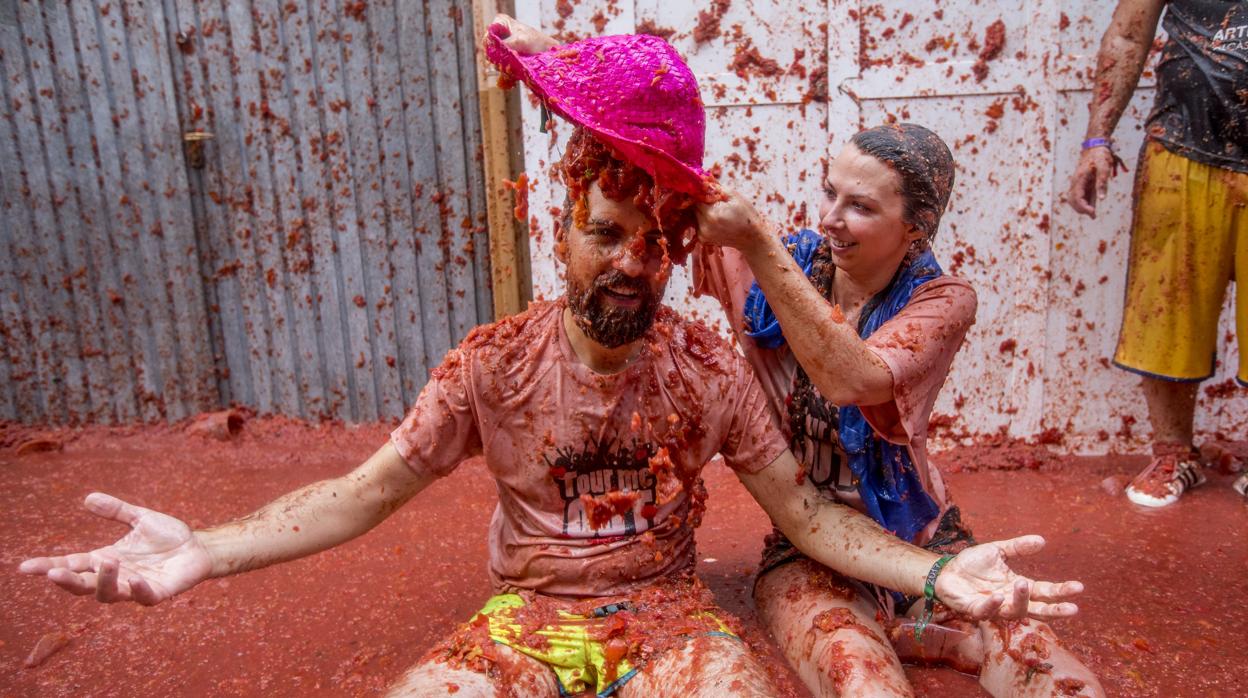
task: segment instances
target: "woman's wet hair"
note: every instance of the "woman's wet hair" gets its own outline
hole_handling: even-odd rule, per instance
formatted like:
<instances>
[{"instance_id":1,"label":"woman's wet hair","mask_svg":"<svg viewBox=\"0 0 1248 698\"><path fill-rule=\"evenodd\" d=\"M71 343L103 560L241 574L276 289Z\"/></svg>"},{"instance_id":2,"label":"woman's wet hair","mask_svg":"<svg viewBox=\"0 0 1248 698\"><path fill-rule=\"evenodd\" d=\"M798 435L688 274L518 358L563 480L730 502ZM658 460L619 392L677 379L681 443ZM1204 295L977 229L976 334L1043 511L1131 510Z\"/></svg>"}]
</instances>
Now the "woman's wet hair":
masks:
<instances>
[{"instance_id":1,"label":"woman's wet hair","mask_svg":"<svg viewBox=\"0 0 1248 698\"><path fill-rule=\"evenodd\" d=\"M931 130L915 124L903 123L885 125L858 132L850 142L862 152L886 164L898 174L901 181L901 192L905 206L904 219L923 233L927 241L933 239L939 226L940 219L948 203L954 180L954 160L946 143Z\"/></svg>"}]
</instances>

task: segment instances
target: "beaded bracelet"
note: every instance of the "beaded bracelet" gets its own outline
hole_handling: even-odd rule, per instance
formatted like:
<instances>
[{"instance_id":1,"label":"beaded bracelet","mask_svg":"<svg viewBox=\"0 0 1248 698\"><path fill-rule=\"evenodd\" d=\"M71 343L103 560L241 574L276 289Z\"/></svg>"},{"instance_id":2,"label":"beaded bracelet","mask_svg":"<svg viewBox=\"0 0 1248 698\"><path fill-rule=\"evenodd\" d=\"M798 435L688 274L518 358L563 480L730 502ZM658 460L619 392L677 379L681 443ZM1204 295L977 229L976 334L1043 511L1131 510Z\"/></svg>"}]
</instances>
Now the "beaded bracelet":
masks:
<instances>
[{"instance_id":1,"label":"beaded bracelet","mask_svg":"<svg viewBox=\"0 0 1248 698\"><path fill-rule=\"evenodd\" d=\"M935 587L936 579L943 568L948 562L954 559L955 555L944 555L934 563L927 576L924 588L924 596L925 600L923 612L915 626L915 642L922 644L922 634L933 617L936 600Z\"/></svg>"}]
</instances>

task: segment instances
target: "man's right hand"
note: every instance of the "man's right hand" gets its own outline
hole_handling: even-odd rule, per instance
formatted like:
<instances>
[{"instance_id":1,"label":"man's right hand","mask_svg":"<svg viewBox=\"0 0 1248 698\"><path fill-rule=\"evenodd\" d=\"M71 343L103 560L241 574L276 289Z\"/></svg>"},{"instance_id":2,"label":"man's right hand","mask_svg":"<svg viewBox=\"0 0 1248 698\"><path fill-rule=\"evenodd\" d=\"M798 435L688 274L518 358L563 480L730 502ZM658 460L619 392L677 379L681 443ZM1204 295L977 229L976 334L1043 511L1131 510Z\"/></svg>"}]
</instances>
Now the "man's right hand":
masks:
<instances>
[{"instance_id":1,"label":"man's right hand","mask_svg":"<svg viewBox=\"0 0 1248 698\"><path fill-rule=\"evenodd\" d=\"M162 602L208 578L212 569L212 558L192 530L182 521L161 513L132 505L104 493L92 493L84 501L85 508L92 513L131 526L131 531L115 543L86 553L78 553L65 556L32 558L21 563L19 570L23 574L43 575L62 588L77 595L94 595L98 601L109 603L131 600L149 606Z\"/></svg>"},{"instance_id":2,"label":"man's right hand","mask_svg":"<svg viewBox=\"0 0 1248 698\"><path fill-rule=\"evenodd\" d=\"M1097 202L1105 198L1109 179L1115 174L1114 154L1107 147L1095 147L1082 151L1078 165L1072 178L1067 197L1068 203L1079 213L1095 219Z\"/></svg>"}]
</instances>

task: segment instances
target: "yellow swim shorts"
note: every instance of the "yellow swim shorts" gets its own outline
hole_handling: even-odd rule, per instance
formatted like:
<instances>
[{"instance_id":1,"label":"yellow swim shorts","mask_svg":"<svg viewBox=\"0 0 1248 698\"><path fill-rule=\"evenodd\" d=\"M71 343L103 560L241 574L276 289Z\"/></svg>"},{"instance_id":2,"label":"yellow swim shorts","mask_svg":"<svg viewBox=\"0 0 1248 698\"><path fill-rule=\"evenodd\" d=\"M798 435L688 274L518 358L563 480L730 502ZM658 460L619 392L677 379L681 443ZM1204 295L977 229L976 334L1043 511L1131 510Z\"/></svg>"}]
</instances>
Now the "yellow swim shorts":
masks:
<instances>
[{"instance_id":1,"label":"yellow swim shorts","mask_svg":"<svg viewBox=\"0 0 1248 698\"><path fill-rule=\"evenodd\" d=\"M1218 320L1228 282L1236 278L1236 321L1239 344L1238 383L1248 386L1248 348L1243 340L1248 333L1248 188L1248 175L1192 161L1168 151L1156 141L1148 141L1143 149L1135 185L1135 207L1123 319L1114 363L1122 368L1148 376L1177 381L1200 381L1213 376L1218 333Z\"/></svg>"},{"instance_id":2,"label":"yellow swim shorts","mask_svg":"<svg viewBox=\"0 0 1248 698\"><path fill-rule=\"evenodd\" d=\"M570 695L592 690L600 697L610 696L636 674L638 668L630 659L635 658L634 646L628 640L630 626L645 624L641 617L646 614L626 602L586 609L585 614L559 609L548 609L548 623L521 612L528 604L519 594L499 594L491 598L468 625L478 625L483 617L488 623L489 639L546 664L557 675L562 695ZM722 635L737 638L723 621L709 611L701 610L690 614L682 623L657 622L655 631L688 637L700 634Z\"/></svg>"}]
</instances>

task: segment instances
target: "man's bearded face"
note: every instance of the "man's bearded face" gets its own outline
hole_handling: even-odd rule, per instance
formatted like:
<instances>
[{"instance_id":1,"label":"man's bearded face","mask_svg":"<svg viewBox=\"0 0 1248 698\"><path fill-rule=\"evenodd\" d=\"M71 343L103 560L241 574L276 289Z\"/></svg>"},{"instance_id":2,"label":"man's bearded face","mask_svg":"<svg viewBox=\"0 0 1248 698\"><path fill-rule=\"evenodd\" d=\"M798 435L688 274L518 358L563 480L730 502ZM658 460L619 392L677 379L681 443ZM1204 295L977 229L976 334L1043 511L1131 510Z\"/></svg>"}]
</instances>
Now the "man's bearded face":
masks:
<instances>
[{"instance_id":1,"label":"man's bearded face","mask_svg":"<svg viewBox=\"0 0 1248 698\"><path fill-rule=\"evenodd\" d=\"M563 232L562 253L567 263L567 296L569 307L578 326L590 339L608 348L615 348L640 339L652 324L661 302L670 270L670 262L665 259L663 238L652 222L629 201L613 201L605 196L595 184L587 193L585 216L572 216L573 223Z\"/></svg>"},{"instance_id":2,"label":"man's bearded face","mask_svg":"<svg viewBox=\"0 0 1248 698\"><path fill-rule=\"evenodd\" d=\"M662 297L653 291L645 280L629 277L616 269L597 276L588 287L584 287L569 274L567 292L569 307L578 326L591 339L607 348L615 348L640 339L652 324Z\"/></svg>"}]
</instances>

